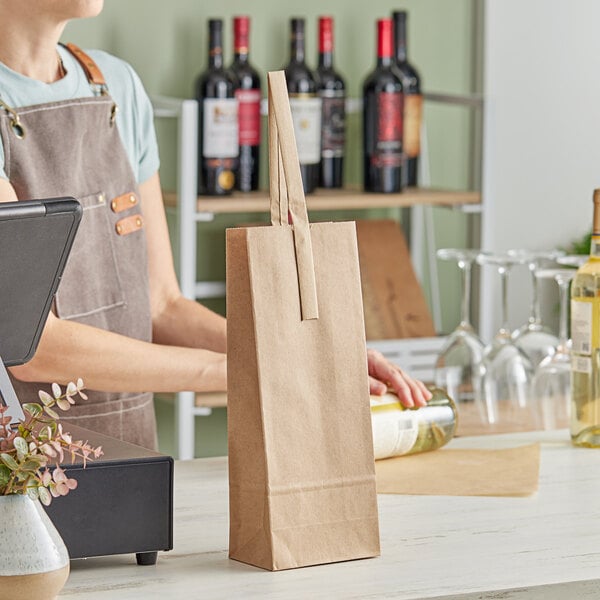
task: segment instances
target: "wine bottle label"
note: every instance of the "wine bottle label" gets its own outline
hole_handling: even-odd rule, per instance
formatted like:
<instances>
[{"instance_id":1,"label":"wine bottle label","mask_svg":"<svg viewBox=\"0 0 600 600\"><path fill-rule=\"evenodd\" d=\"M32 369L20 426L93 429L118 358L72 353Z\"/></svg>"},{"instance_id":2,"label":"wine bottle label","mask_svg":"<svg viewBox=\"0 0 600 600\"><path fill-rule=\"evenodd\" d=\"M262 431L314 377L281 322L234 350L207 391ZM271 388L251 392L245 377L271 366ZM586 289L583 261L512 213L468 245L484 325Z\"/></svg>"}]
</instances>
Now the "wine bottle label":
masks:
<instances>
[{"instance_id":1,"label":"wine bottle label","mask_svg":"<svg viewBox=\"0 0 600 600\"><path fill-rule=\"evenodd\" d=\"M344 153L345 137L345 94L343 91L331 90L321 90L319 93L322 103L322 123L321 146L321 156L325 158L336 157L342 157Z\"/></svg>"},{"instance_id":2,"label":"wine bottle label","mask_svg":"<svg viewBox=\"0 0 600 600\"><path fill-rule=\"evenodd\" d=\"M207 98L203 100L203 138L202 155L206 158L231 158L238 156L238 101L234 98L221 99Z\"/></svg>"},{"instance_id":3,"label":"wine bottle label","mask_svg":"<svg viewBox=\"0 0 600 600\"><path fill-rule=\"evenodd\" d=\"M388 402L385 396L381 398L371 399L371 412L374 452L374 456L376 460L384 458L406 454L411 451L417 440L419 432L419 423L418 416L415 411L402 410L398 402Z\"/></svg>"},{"instance_id":4,"label":"wine bottle label","mask_svg":"<svg viewBox=\"0 0 600 600\"><path fill-rule=\"evenodd\" d=\"M421 128L423 99L420 94L407 94L404 98L403 148L405 155L409 158L415 158L419 156L420 152L420 134Z\"/></svg>"},{"instance_id":5,"label":"wine bottle label","mask_svg":"<svg viewBox=\"0 0 600 600\"><path fill-rule=\"evenodd\" d=\"M593 323L600 323L600 300L581 298L581 299L571 299L571 322L572 354L586 355L590 356L593 349L598 347L599 340L597 331L598 327L594 328Z\"/></svg>"},{"instance_id":6,"label":"wine bottle label","mask_svg":"<svg viewBox=\"0 0 600 600\"><path fill-rule=\"evenodd\" d=\"M400 167L402 163L403 108L403 94L399 92L378 92L377 97L377 131L375 152L371 158L372 164L377 167Z\"/></svg>"},{"instance_id":7,"label":"wine bottle label","mask_svg":"<svg viewBox=\"0 0 600 600\"><path fill-rule=\"evenodd\" d=\"M583 356L573 356L571 363L572 371L575 372L584 373L591 376L592 370L592 364L591 357Z\"/></svg>"},{"instance_id":8,"label":"wine bottle label","mask_svg":"<svg viewBox=\"0 0 600 600\"><path fill-rule=\"evenodd\" d=\"M293 97L290 93L290 105L300 164L316 164L320 162L321 144L321 98L310 95Z\"/></svg>"},{"instance_id":9,"label":"wine bottle label","mask_svg":"<svg viewBox=\"0 0 600 600\"><path fill-rule=\"evenodd\" d=\"M254 89L246 90L238 89L235 94L239 105L238 111L239 131L239 146L257 146L260 142L261 125L260 118L260 109L261 95L260 90Z\"/></svg>"}]
</instances>

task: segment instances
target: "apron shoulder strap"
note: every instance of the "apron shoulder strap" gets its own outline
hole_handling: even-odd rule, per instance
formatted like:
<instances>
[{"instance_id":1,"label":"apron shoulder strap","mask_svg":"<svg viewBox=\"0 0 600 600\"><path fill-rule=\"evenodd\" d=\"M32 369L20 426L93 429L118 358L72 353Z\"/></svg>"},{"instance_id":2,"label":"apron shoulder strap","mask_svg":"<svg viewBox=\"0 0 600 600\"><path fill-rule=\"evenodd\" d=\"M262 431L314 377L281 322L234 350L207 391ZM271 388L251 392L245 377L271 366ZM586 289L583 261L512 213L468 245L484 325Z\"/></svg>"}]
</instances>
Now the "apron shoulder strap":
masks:
<instances>
[{"instance_id":1,"label":"apron shoulder strap","mask_svg":"<svg viewBox=\"0 0 600 600\"><path fill-rule=\"evenodd\" d=\"M67 49L74 57L78 61L85 73L89 83L99 86L102 90L106 90L107 86L103 75L97 65L90 56L84 52L76 45L68 42L65 46Z\"/></svg>"}]
</instances>

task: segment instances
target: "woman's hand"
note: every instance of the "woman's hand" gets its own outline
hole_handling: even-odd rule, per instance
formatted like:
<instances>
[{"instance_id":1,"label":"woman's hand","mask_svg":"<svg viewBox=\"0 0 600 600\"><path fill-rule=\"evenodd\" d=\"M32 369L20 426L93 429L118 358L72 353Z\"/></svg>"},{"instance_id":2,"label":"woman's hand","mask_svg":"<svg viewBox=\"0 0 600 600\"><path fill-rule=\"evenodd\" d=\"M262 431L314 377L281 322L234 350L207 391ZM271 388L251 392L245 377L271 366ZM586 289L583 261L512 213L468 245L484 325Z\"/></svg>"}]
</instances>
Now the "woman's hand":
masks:
<instances>
[{"instance_id":1,"label":"woman's hand","mask_svg":"<svg viewBox=\"0 0 600 600\"><path fill-rule=\"evenodd\" d=\"M413 379L401 370L402 369L389 361L377 350L367 349L369 381L370 383L370 393L373 395L383 395L390 387L393 392L397 394L400 401L407 408L424 406L431 397L431 393L421 381Z\"/></svg>"}]
</instances>

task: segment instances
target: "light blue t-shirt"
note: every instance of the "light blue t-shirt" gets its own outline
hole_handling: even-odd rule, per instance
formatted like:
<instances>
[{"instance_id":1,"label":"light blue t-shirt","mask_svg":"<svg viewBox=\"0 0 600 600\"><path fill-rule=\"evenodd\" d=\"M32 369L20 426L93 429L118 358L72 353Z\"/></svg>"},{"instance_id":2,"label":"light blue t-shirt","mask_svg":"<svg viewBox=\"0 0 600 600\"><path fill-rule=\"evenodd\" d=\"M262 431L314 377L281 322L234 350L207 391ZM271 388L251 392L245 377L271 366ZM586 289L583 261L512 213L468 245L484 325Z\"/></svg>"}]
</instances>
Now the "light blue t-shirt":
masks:
<instances>
[{"instance_id":1,"label":"light blue t-shirt","mask_svg":"<svg viewBox=\"0 0 600 600\"><path fill-rule=\"evenodd\" d=\"M84 50L96 63L104 76L108 88L108 92L115 101L119 108L116 119L117 126L137 182L142 183L149 179L159 168L159 158L151 103L138 76L129 64L103 51L95 50ZM66 75L58 81L49 84L35 80L13 71L0 62L0 98L11 107L16 108L78 98L91 97L94 93L81 67L71 53L59 45L57 49L63 61ZM7 179L4 169L4 150L0 138L0 177Z\"/></svg>"}]
</instances>

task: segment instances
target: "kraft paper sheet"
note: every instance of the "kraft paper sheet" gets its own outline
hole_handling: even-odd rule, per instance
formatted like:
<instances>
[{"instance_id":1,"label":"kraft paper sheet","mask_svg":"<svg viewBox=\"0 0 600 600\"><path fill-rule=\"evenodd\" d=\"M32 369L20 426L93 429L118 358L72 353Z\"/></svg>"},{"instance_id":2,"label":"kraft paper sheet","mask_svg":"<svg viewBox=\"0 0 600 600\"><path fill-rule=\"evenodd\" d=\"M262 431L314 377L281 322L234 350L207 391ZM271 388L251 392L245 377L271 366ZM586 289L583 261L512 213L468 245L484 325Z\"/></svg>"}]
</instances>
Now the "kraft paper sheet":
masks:
<instances>
[{"instance_id":1,"label":"kraft paper sheet","mask_svg":"<svg viewBox=\"0 0 600 600\"><path fill-rule=\"evenodd\" d=\"M477 496L527 496L536 492L538 487L540 454L539 443L514 448L490 450L478 449L445 449L413 455L398 457L376 461L377 492L382 494Z\"/></svg>"}]
</instances>

